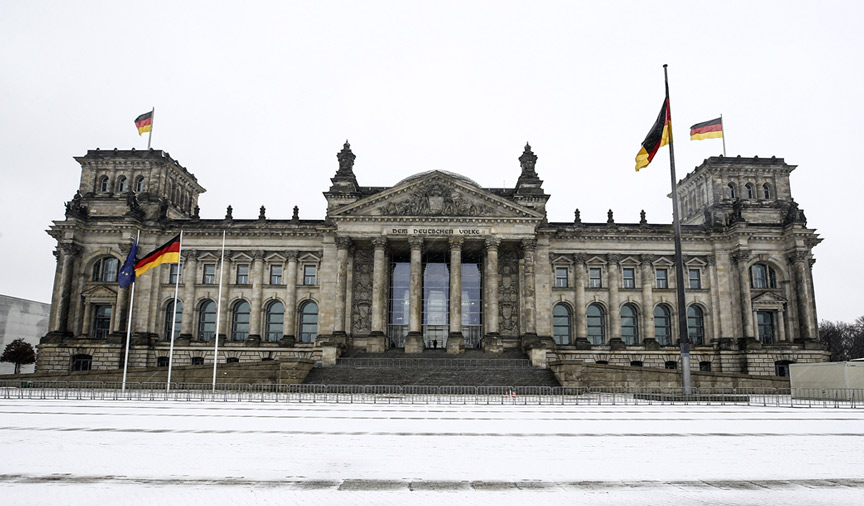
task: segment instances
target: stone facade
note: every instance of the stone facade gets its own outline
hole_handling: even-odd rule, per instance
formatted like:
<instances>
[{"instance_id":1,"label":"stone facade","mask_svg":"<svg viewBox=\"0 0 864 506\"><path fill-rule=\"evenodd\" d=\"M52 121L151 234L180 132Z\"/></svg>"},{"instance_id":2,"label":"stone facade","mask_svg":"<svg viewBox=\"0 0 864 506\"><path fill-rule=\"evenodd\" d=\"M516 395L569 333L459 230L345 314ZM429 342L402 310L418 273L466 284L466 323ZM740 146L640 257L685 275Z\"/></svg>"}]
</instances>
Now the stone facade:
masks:
<instances>
[{"instance_id":1,"label":"stone facade","mask_svg":"<svg viewBox=\"0 0 864 506\"><path fill-rule=\"evenodd\" d=\"M560 360L662 368L677 364L679 325L685 325L692 342L693 370L766 375L784 374L789 363L826 361L828 354L818 346L812 275L812 249L820 240L791 196L789 176L794 167L779 159L710 157L679 182L677 192L682 203L685 279L676 279L672 224L626 223L616 223L610 210L606 223L582 223L577 209L573 223L548 222L544 206L549 198L536 171L537 157L527 145L519 158L521 172L514 188L483 188L464 176L443 171L421 172L390 187L360 186L354 173L355 156L347 142L337 156L339 166L326 193L327 211L325 219L301 220L296 209L291 219L269 219L263 207L257 219L235 219L229 205L224 219L200 219L197 204L202 188L190 172L163 151L92 151L76 159L83 169L79 190L67 205L66 220L55 221L49 232L57 241L57 265L48 332L39 345L37 372L119 368L123 362L127 324L131 327L130 365L142 368L166 363L173 327L175 366L228 361L246 363L302 357L328 366L348 348L378 353L396 347L410 354L437 347L458 355L468 348L483 348L488 354L521 347L539 368ZM183 230L182 260L178 284L177 265L163 265L140 277L132 288L119 289L115 276L139 230L141 253L157 247ZM686 310L676 308L676 285L686 284ZM175 288L179 309L172 325ZM129 300L134 297L131 323L128 319Z\"/></svg>"}]
</instances>

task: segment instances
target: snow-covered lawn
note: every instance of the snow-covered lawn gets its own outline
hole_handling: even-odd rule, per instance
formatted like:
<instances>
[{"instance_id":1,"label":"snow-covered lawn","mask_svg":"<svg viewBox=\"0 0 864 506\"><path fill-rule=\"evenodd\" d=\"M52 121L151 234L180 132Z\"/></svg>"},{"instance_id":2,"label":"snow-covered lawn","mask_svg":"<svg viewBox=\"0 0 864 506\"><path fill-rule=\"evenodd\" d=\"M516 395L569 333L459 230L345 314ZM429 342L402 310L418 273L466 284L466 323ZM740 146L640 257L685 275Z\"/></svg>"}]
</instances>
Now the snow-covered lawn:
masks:
<instances>
[{"instance_id":1,"label":"snow-covered lawn","mask_svg":"<svg viewBox=\"0 0 864 506\"><path fill-rule=\"evenodd\" d=\"M0 400L0 505L118 503L125 506L157 504L524 504L539 501L545 504L860 504L864 498L864 409L771 408L735 406L443 406L110 401Z\"/></svg>"}]
</instances>

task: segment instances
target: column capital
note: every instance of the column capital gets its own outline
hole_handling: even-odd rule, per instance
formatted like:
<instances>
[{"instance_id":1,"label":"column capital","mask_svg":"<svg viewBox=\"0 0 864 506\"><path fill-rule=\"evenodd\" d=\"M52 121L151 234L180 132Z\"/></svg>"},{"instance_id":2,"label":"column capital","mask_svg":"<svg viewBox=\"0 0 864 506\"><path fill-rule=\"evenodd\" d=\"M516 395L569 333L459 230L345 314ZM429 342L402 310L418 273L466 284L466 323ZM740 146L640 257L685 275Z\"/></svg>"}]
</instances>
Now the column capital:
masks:
<instances>
[{"instance_id":1,"label":"column capital","mask_svg":"<svg viewBox=\"0 0 864 506\"><path fill-rule=\"evenodd\" d=\"M796 250L786 255L788 260L791 264L799 263L804 263L810 261L810 255L808 251L804 250Z\"/></svg>"},{"instance_id":2,"label":"column capital","mask_svg":"<svg viewBox=\"0 0 864 506\"><path fill-rule=\"evenodd\" d=\"M187 249L182 251L182 255L185 261L193 260L197 260L198 252L198 250L194 249Z\"/></svg>"},{"instance_id":3,"label":"column capital","mask_svg":"<svg viewBox=\"0 0 864 506\"><path fill-rule=\"evenodd\" d=\"M82 250L81 246L73 243L63 243L59 245L59 247L63 254L70 256L75 256L79 254Z\"/></svg>"},{"instance_id":4,"label":"column capital","mask_svg":"<svg viewBox=\"0 0 864 506\"><path fill-rule=\"evenodd\" d=\"M617 265L621 258L622 257L618 254L608 254L607 257L607 261L611 264Z\"/></svg>"},{"instance_id":5,"label":"column capital","mask_svg":"<svg viewBox=\"0 0 864 506\"><path fill-rule=\"evenodd\" d=\"M377 236L379 237L373 237L371 241L375 249L383 249L387 247L388 243L388 241L386 237L382 236Z\"/></svg>"},{"instance_id":6,"label":"column capital","mask_svg":"<svg viewBox=\"0 0 864 506\"><path fill-rule=\"evenodd\" d=\"M710 267L716 265L716 256L714 255L706 255L706 261Z\"/></svg>"},{"instance_id":7,"label":"column capital","mask_svg":"<svg viewBox=\"0 0 864 506\"><path fill-rule=\"evenodd\" d=\"M501 239L497 237L488 237L485 241L485 245L487 249L492 249L496 248L500 245L501 241Z\"/></svg>"},{"instance_id":8,"label":"column capital","mask_svg":"<svg viewBox=\"0 0 864 506\"><path fill-rule=\"evenodd\" d=\"M353 242L350 237L336 237L335 241L337 248L342 249L347 249L352 246Z\"/></svg>"},{"instance_id":9,"label":"column capital","mask_svg":"<svg viewBox=\"0 0 864 506\"><path fill-rule=\"evenodd\" d=\"M284 254L289 261L293 260L296 261L300 253L296 250L288 250L284 252Z\"/></svg>"},{"instance_id":10,"label":"column capital","mask_svg":"<svg viewBox=\"0 0 864 506\"><path fill-rule=\"evenodd\" d=\"M408 240L409 245L412 250L417 249L421 249L423 245L423 241L424 242L422 237L414 236L410 236Z\"/></svg>"},{"instance_id":11,"label":"column capital","mask_svg":"<svg viewBox=\"0 0 864 506\"><path fill-rule=\"evenodd\" d=\"M588 257L586 254L582 253L577 253L572 255L574 262L578 265L584 265Z\"/></svg>"},{"instance_id":12,"label":"column capital","mask_svg":"<svg viewBox=\"0 0 864 506\"><path fill-rule=\"evenodd\" d=\"M529 252L527 251L532 251L532 252L536 249L537 241L533 239L524 239L521 241L521 245L524 251Z\"/></svg>"},{"instance_id":13,"label":"column capital","mask_svg":"<svg viewBox=\"0 0 864 506\"><path fill-rule=\"evenodd\" d=\"M261 250L253 250L251 253L253 260L263 260L265 251Z\"/></svg>"},{"instance_id":14,"label":"column capital","mask_svg":"<svg viewBox=\"0 0 864 506\"><path fill-rule=\"evenodd\" d=\"M452 237L450 238L449 239L449 246L451 250L457 249L461 249L464 243L464 238L460 237Z\"/></svg>"},{"instance_id":15,"label":"column capital","mask_svg":"<svg viewBox=\"0 0 864 506\"><path fill-rule=\"evenodd\" d=\"M640 258L641 264L647 267L650 267L656 259L656 255L644 254L639 256L641 257Z\"/></svg>"},{"instance_id":16,"label":"column capital","mask_svg":"<svg viewBox=\"0 0 864 506\"><path fill-rule=\"evenodd\" d=\"M739 264L748 262L752 252L750 250L740 249L731 253L730 256L732 260Z\"/></svg>"}]
</instances>

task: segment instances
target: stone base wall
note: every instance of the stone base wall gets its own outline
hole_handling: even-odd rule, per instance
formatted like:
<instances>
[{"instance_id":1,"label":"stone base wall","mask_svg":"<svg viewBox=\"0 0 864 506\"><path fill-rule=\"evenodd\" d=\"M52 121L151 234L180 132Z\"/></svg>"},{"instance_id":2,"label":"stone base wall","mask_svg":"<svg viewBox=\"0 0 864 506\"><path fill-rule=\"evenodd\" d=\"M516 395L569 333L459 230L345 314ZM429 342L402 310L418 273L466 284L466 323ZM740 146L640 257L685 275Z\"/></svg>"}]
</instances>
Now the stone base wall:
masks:
<instances>
[{"instance_id":1,"label":"stone base wall","mask_svg":"<svg viewBox=\"0 0 864 506\"><path fill-rule=\"evenodd\" d=\"M38 346L37 361L35 372L52 374L57 373L70 372L74 355L88 355L92 356L91 371L109 371L123 368L124 348L120 345L90 340L69 340L63 343L43 343ZM241 344L233 343L223 346L220 342L219 351L219 364L227 363L228 359L236 359L242 364L250 364L291 359L306 359L314 362L321 362L322 352L318 347L300 345L290 348L271 346L245 346ZM160 357L168 357L170 350L168 342L152 346L135 344L130 347L129 369L156 368ZM174 344L173 368L192 365L193 358L200 358L212 367L214 352L214 347L212 343L205 347L200 344Z\"/></svg>"},{"instance_id":2,"label":"stone base wall","mask_svg":"<svg viewBox=\"0 0 864 506\"><path fill-rule=\"evenodd\" d=\"M278 361L270 361L254 363L233 363L219 364L217 371L217 384L300 384L314 367L314 361L306 359L285 359ZM94 381L110 383L122 383L122 369L71 372L67 371L54 373L39 372L31 374L8 375L0 376L0 381L8 380L21 381L64 381L71 382ZM172 383L213 384L213 363L205 365L172 367ZM127 374L127 383L163 383L167 381L168 367L149 367L141 369L130 369Z\"/></svg>"},{"instance_id":3,"label":"stone base wall","mask_svg":"<svg viewBox=\"0 0 864 506\"><path fill-rule=\"evenodd\" d=\"M682 386L680 372L671 370L592 364L573 361L553 361L549 366L562 386L597 387L611 387L645 388L658 387L666 388ZM691 375L692 386L698 388L773 388L780 389L789 388L789 377L757 376L729 373L720 373L693 371Z\"/></svg>"}]
</instances>

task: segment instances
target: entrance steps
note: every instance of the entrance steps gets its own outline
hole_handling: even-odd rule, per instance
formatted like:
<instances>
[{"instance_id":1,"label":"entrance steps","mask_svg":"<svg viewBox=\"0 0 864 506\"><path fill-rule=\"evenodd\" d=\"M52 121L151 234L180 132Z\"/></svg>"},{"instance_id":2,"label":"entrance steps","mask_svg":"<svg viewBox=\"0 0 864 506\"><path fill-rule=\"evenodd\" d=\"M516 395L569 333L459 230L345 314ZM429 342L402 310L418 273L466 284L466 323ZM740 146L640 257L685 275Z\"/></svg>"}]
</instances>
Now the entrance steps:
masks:
<instances>
[{"instance_id":1,"label":"entrance steps","mask_svg":"<svg viewBox=\"0 0 864 506\"><path fill-rule=\"evenodd\" d=\"M420 354L406 354L400 348L381 353L351 352L338 359L334 367L315 367L304 380L304 384L362 385L491 386L561 386L550 370L532 367L526 355L515 350L493 355L479 350L468 350L463 354L458 355L447 354L445 350L427 350Z\"/></svg>"}]
</instances>

